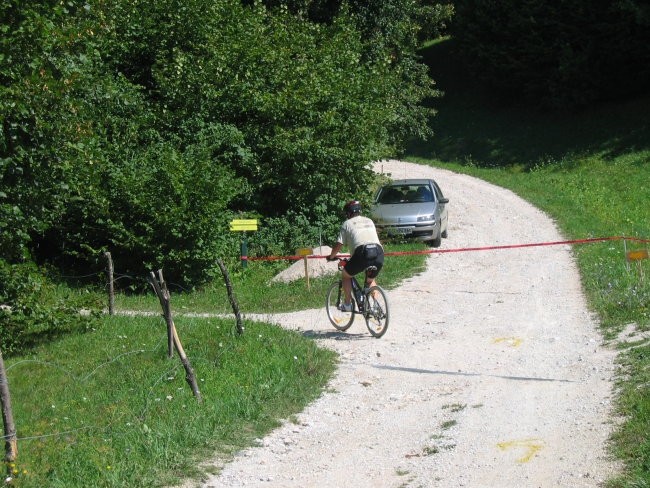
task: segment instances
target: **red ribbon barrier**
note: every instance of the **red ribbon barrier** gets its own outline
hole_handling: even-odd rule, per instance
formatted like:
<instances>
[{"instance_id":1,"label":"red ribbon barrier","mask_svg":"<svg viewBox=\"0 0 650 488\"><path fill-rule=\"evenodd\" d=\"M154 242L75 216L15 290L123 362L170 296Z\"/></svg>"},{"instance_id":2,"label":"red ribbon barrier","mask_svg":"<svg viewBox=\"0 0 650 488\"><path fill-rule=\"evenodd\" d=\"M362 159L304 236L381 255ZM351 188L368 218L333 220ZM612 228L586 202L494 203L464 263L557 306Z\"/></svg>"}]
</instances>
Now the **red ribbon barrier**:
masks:
<instances>
[{"instance_id":1,"label":"red ribbon barrier","mask_svg":"<svg viewBox=\"0 0 650 488\"><path fill-rule=\"evenodd\" d=\"M385 253L386 256L393 255L410 255L440 253L445 253L466 252L496 250L536 247L560 245L579 244L584 244L598 242L624 240L645 243L650 243L650 239L621 236L614 236L612 237L605 237L558 241L551 242L531 243L477 247L448 249L436 249L420 251L411 251L389 252ZM298 260L304 259L304 256L292 255L294 256L278 256L254 257L248 256L248 261ZM308 255L307 259L323 259L328 256L314 255ZM340 254L343 257L350 254Z\"/></svg>"}]
</instances>

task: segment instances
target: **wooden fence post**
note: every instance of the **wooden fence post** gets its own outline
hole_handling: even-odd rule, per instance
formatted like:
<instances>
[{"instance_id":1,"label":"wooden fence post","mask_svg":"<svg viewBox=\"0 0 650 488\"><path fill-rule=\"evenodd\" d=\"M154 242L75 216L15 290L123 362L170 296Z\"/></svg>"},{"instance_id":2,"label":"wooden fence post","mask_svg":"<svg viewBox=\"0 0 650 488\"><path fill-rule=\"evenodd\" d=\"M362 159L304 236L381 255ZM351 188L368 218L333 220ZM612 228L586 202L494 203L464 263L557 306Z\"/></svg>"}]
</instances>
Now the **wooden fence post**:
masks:
<instances>
[{"instance_id":1,"label":"wooden fence post","mask_svg":"<svg viewBox=\"0 0 650 488\"><path fill-rule=\"evenodd\" d=\"M109 315L114 315L114 271L111 253L107 251L108 252L103 253L107 260L108 289Z\"/></svg>"},{"instance_id":2,"label":"wooden fence post","mask_svg":"<svg viewBox=\"0 0 650 488\"><path fill-rule=\"evenodd\" d=\"M172 358L174 349L173 328L173 322L171 319L171 315L170 296L162 275L162 270L158 270L159 280L157 280L153 270L150 274L149 281L154 289L163 310L163 317L165 318L167 327L168 347L168 358Z\"/></svg>"},{"instance_id":3,"label":"wooden fence post","mask_svg":"<svg viewBox=\"0 0 650 488\"><path fill-rule=\"evenodd\" d=\"M170 295L163 278L161 269L158 272L160 283L156 280L155 274L151 271L149 280L157 295L161 304L168 331L168 340L177 349L182 364L186 372L186 380L198 401L201 402L202 400L201 394L197 384L195 375L189 360L186 355L175 327L171 312L170 299ZM169 357L173 356L173 348L170 353Z\"/></svg>"},{"instance_id":4,"label":"wooden fence post","mask_svg":"<svg viewBox=\"0 0 650 488\"><path fill-rule=\"evenodd\" d=\"M13 463L17 457L17 439L16 430L13 418L8 380L1 350L0 353L0 401L2 409L2 414L5 436L5 461L8 463Z\"/></svg>"},{"instance_id":5,"label":"wooden fence post","mask_svg":"<svg viewBox=\"0 0 650 488\"><path fill-rule=\"evenodd\" d=\"M233 293L232 285L229 276L227 269L221 260L217 258L217 263L221 270L225 283L227 290L228 296L236 318L236 329L239 336L243 333L243 326L242 319L238 304Z\"/></svg>"}]
</instances>

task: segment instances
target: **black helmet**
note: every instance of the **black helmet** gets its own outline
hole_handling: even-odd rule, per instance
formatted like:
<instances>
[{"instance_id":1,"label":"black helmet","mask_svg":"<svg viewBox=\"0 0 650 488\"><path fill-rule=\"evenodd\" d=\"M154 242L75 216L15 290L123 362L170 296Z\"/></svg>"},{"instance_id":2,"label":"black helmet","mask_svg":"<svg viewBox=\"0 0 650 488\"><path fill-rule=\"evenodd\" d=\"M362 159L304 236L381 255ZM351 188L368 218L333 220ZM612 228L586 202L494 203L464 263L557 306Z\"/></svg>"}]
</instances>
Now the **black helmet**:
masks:
<instances>
[{"instance_id":1,"label":"black helmet","mask_svg":"<svg viewBox=\"0 0 650 488\"><path fill-rule=\"evenodd\" d=\"M359 201L355 200L351 200L344 205L343 209L347 217L350 217L357 214L361 213L362 207L361 203Z\"/></svg>"}]
</instances>

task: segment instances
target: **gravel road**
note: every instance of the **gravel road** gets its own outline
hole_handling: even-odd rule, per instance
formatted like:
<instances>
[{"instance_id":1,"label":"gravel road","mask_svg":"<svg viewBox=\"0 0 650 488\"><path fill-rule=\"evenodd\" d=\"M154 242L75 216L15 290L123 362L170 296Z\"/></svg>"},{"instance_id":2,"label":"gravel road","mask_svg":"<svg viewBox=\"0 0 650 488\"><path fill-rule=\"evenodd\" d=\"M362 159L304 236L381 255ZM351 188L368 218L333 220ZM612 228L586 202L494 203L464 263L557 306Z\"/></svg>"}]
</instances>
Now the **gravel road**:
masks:
<instances>
[{"instance_id":1,"label":"gravel road","mask_svg":"<svg viewBox=\"0 0 650 488\"><path fill-rule=\"evenodd\" d=\"M201 487L476 487L597 487L617 469L605 450L613 425L611 413L615 353L604 346L595 319L588 310L570 245L557 245L499 250L433 253L427 259L427 270L388 292L392 315L389 330L381 340L370 337L361 318L344 334L330 327L324 308L263 318L300 331L340 353L341 365L327 392L297 416L225 465L219 475L203 480ZM450 200L449 235L440 250L564 240L550 218L509 191L468 176L394 160L377 163L376 170L392 174L393 178L434 177ZM387 257L385 267L400 257Z\"/></svg>"}]
</instances>

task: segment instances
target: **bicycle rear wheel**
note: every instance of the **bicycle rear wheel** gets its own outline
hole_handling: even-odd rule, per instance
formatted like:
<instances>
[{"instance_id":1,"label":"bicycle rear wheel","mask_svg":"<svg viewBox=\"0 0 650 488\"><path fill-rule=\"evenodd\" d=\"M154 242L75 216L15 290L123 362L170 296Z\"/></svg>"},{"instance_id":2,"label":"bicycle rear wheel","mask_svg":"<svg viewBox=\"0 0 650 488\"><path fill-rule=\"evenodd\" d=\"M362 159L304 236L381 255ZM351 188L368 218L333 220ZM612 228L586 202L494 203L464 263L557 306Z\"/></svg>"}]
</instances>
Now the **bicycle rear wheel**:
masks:
<instances>
[{"instance_id":1,"label":"bicycle rear wheel","mask_svg":"<svg viewBox=\"0 0 650 488\"><path fill-rule=\"evenodd\" d=\"M344 302L344 295L342 285L340 281L337 281L332 284L327 293L326 298L326 307L327 315L332 325L339 331L345 331L350 328L354 320L355 306L354 299L352 299L352 311L348 312L343 311L339 308Z\"/></svg>"},{"instance_id":2,"label":"bicycle rear wheel","mask_svg":"<svg viewBox=\"0 0 650 488\"><path fill-rule=\"evenodd\" d=\"M379 338L383 336L387 331L389 320L389 307L386 295L383 289L378 286L374 286L368 289L365 298L365 310L364 315L367 327L369 331L374 337Z\"/></svg>"}]
</instances>

